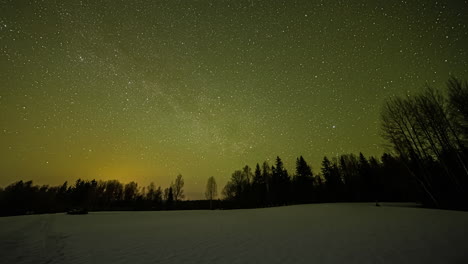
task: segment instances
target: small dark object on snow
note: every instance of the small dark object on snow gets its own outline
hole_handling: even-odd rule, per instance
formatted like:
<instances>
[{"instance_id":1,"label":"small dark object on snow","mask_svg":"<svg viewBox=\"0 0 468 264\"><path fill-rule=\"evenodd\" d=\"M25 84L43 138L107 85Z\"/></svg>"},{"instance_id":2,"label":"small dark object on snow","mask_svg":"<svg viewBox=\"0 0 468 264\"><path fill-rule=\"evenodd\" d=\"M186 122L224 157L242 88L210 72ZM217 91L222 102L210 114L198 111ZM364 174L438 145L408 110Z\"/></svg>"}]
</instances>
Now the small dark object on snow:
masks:
<instances>
[{"instance_id":1,"label":"small dark object on snow","mask_svg":"<svg viewBox=\"0 0 468 264\"><path fill-rule=\"evenodd\" d=\"M88 211L85 209L81 208L79 209L72 209L67 212L67 214L72 215L79 215L88 214Z\"/></svg>"},{"instance_id":2,"label":"small dark object on snow","mask_svg":"<svg viewBox=\"0 0 468 264\"><path fill-rule=\"evenodd\" d=\"M380 207L380 205L377 200L375 205L378 207Z\"/></svg>"}]
</instances>

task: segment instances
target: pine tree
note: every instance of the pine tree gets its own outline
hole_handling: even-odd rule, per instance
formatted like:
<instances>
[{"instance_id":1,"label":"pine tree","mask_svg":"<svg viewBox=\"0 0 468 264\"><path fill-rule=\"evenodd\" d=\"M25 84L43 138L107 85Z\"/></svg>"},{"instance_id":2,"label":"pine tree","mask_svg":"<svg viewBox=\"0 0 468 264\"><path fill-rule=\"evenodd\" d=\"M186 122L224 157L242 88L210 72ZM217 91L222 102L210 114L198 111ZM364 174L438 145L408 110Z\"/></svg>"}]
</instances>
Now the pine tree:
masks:
<instances>
[{"instance_id":1,"label":"pine tree","mask_svg":"<svg viewBox=\"0 0 468 264\"><path fill-rule=\"evenodd\" d=\"M257 206L264 206L266 201L265 202L266 194L266 187L267 189L265 174L261 172L260 166L257 162L256 166L252 185L253 192L254 202Z\"/></svg>"},{"instance_id":2,"label":"pine tree","mask_svg":"<svg viewBox=\"0 0 468 264\"><path fill-rule=\"evenodd\" d=\"M300 157L296 159L296 174L294 178L294 194L297 202L304 203L313 201L313 191L314 185L313 187L314 182L313 175L311 168L307 163L301 155Z\"/></svg>"},{"instance_id":3,"label":"pine tree","mask_svg":"<svg viewBox=\"0 0 468 264\"><path fill-rule=\"evenodd\" d=\"M287 171L283 166L283 163L281 159L277 155L275 166L276 164L276 166L272 168L273 173L272 178L272 182L274 186L274 189L275 201L280 204L285 204L289 202L290 192L290 178Z\"/></svg>"},{"instance_id":4,"label":"pine tree","mask_svg":"<svg viewBox=\"0 0 468 264\"><path fill-rule=\"evenodd\" d=\"M325 156L322 162L322 167L321 171L325 179L325 184L326 188L327 198L330 201L342 201L342 194L343 182L340 173L339 168L336 162L332 162Z\"/></svg>"}]
</instances>

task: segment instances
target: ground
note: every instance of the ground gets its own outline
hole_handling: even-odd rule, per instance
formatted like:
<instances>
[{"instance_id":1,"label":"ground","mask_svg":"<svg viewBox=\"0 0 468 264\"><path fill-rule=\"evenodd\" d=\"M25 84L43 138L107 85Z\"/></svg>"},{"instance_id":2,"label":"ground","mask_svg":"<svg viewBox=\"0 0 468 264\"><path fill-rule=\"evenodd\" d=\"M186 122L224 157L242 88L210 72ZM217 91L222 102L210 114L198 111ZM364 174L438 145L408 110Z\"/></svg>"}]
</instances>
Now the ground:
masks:
<instances>
[{"instance_id":1,"label":"ground","mask_svg":"<svg viewBox=\"0 0 468 264\"><path fill-rule=\"evenodd\" d=\"M60 214L17 216L0 218L0 263L7 263L468 263L468 212L428 209L384 204L380 207L370 204L314 204L260 209L199 211L129 212L92 212L87 215L72 215Z\"/></svg>"}]
</instances>

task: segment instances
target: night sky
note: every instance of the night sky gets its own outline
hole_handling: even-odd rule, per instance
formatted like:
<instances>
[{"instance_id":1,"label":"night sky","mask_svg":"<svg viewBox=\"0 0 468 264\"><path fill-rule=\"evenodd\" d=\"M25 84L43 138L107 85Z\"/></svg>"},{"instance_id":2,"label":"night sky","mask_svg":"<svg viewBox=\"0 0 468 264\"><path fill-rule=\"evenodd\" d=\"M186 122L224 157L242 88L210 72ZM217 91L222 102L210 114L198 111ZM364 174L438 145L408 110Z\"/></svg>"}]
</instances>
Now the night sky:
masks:
<instances>
[{"instance_id":1,"label":"night sky","mask_svg":"<svg viewBox=\"0 0 468 264\"><path fill-rule=\"evenodd\" d=\"M296 156L303 155L317 173L323 156L351 153L380 156L386 148L379 131L379 113L385 99L391 96L412 94L423 89L425 83L442 88L451 74L463 79L468 78L468 1L174 1L61 1L36 1L0 0L0 187L21 179L55 185L78 179L117 179L125 183L133 180L144 186L153 181L164 188L180 173L184 176L188 199L202 198L208 176L215 176L220 190L235 169L281 156L288 171L293 172Z\"/></svg>"}]
</instances>

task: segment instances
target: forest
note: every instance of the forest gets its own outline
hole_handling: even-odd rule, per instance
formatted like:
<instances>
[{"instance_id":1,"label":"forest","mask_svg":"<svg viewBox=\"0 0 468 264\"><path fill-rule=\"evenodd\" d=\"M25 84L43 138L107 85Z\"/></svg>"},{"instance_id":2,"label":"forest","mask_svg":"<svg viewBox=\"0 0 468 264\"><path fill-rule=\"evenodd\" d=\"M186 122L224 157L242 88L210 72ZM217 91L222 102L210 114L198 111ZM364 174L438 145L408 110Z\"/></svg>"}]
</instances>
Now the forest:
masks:
<instances>
[{"instance_id":1,"label":"forest","mask_svg":"<svg viewBox=\"0 0 468 264\"><path fill-rule=\"evenodd\" d=\"M388 144L388 151L380 157L367 157L362 154L345 154L335 157L323 157L320 170L314 171L302 156L297 157L294 172L288 172L279 156L272 165L266 162L251 167L247 165L233 172L228 182L221 191L219 198L215 177L207 178L206 199L197 201L184 200L184 181L182 175L178 175L172 184L164 189L152 183L147 186L140 186L135 182L124 184L117 180L99 181L78 179L73 185L66 182L60 186L34 185L32 181L19 181L0 189L0 216L28 214L64 212L76 208L84 208L90 211L117 210L164 210L253 208L309 203L340 202L367 202L402 201L420 202L424 207L463 210L468 210L468 87L468 83L452 78L447 81L446 89L440 90L427 86L423 91L413 96L388 98L381 111L381 134Z\"/></svg>"}]
</instances>

